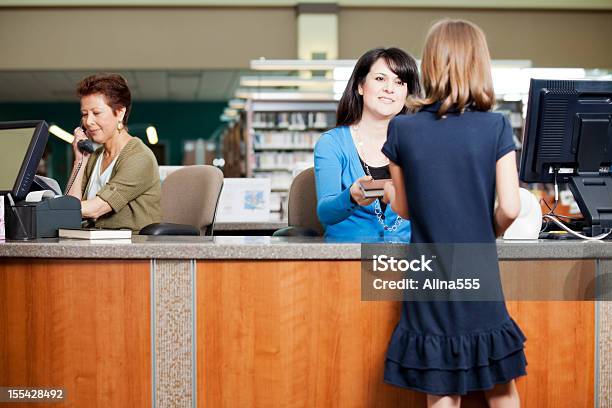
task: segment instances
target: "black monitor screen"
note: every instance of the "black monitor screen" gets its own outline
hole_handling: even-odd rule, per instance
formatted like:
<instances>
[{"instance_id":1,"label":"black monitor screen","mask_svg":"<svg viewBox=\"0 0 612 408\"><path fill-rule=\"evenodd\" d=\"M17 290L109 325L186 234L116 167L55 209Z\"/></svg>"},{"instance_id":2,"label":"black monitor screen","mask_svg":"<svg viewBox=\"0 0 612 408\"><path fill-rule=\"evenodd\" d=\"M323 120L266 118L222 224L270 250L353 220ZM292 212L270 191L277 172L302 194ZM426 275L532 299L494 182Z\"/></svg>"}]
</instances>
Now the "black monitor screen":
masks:
<instances>
[{"instance_id":1,"label":"black monitor screen","mask_svg":"<svg viewBox=\"0 0 612 408\"><path fill-rule=\"evenodd\" d=\"M11 191L19 173L24 158L25 158L35 127L30 128L0 129L0 149L3 153L0 163L0 190Z\"/></svg>"},{"instance_id":2,"label":"black monitor screen","mask_svg":"<svg viewBox=\"0 0 612 408\"><path fill-rule=\"evenodd\" d=\"M612 81L574 80L550 80L532 79L530 85L529 98L520 172L521 180L528 183L552 183L557 172L557 182L566 183L572 175L605 172L612 160Z\"/></svg>"},{"instance_id":3,"label":"black monitor screen","mask_svg":"<svg viewBox=\"0 0 612 408\"><path fill-rule=\"evenodd\" d=\"M28 193L39 162L43 154L48 137L48 127L44 121L30 121L26 122L6 122L0 123L0 150L1 154L0 167L0 193L11 192L16 199L22 199Z\"/></svg>"}]
</instances>

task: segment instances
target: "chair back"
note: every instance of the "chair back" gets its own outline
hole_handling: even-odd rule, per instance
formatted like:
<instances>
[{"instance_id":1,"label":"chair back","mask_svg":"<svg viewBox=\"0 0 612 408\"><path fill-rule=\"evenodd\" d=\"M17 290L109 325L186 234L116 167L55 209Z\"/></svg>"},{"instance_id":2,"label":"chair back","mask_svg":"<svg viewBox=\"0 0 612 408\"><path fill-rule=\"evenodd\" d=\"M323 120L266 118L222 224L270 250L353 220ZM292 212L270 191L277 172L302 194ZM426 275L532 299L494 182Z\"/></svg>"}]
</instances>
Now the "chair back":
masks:
<instances>
[{"instance_id":1,"label":"chair back","mask_svg":"<svg viewBox=\"0 0 612 408\"><path fill-rule=\"evenodd\" d=\"M208 165L193 165L184 167L169 174L162 184L161 206L162 212L162 221L167 223L188 224L200 229L202 235L212 235L217 205L223 184L223 172L216 167Z\"/></svg>"},{"instance_id":2,"label":"chair back","mask_svg":"<svg viewBox=\"0 0 612 408\"><path fill-rule=\"evenodd\" d=\"M288 226L293 227L306 228L315 231L322 237L324 231L317 214L317 201L314 168L311 167L298 174L293 180L289 191L288 208Z\"/></svg>"}]
</instances>

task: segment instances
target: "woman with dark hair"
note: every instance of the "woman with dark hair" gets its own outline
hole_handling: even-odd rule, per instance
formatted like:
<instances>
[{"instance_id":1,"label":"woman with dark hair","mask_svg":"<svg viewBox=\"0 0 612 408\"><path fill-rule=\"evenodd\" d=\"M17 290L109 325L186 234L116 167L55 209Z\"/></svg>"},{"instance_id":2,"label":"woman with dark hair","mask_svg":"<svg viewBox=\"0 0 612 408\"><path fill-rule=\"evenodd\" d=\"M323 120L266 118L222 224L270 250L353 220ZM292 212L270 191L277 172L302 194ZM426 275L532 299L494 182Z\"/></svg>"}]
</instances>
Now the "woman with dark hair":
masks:
<instances>
[{"instance_id":1,"label":"woman with dark hair","mask_svg":"<svg viewBox=\"0 0 612 408\"><path fill-rule=\"evenodd\" d=\"M157 162L151 150L138 137L133 137L128 133L127 126L131 105L131 94L126 81L122 76L115 74L97 74L85 78L78 84L77 93L80 98L81 112L81 126L75 129L74 134L73 148L75 159L67 193L81 200L83 218L92 219L96 227L115 228L127 228L137 231L147 225L161 221L161 210L160 206L161 188ZM79 141L89 139L102 146L91 153L81 151L77 145Z\"/></svg>"},{"instance_id":2,"label":"woman with dark hair","mask_svg":"<svg viewBox=\"0 0 612 408\"><path fill-rule=\"evenodd\" d=\"M316 186L318 203L317 210L319 218L324 227L326 237L343 240L378 241L383 240L406 241L410 240L410 222L401 218L387 205L376 198L366 198L359 183L373 179L390 179L388 159L380 152L386 139L388 122L395 116L406 111L405 103L408 94L417 95L420 91L416 62L410 55L397 48L376 48L365 53L357 62L338 106L336 127L324 133L316 144L314 154Z\"/></svg>"}]
</instances>

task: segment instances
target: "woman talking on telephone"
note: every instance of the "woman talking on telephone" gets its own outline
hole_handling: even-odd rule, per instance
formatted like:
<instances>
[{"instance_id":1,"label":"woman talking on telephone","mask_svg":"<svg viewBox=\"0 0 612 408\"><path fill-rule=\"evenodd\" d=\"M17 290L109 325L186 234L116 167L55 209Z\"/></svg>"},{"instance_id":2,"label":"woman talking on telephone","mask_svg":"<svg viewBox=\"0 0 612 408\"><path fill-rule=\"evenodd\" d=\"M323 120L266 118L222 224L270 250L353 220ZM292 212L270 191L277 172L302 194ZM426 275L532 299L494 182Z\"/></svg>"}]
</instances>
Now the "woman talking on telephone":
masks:
<instances>
[{"instance_id":1,"label":"woman talking on telephone","mask_svg":"<svg viewBox=\"0 0 612 408\"><path fill-rule=\"evenodd\" d=\"M151 150L138 138L130 135L126 127L131 107L131 94L125 79L117 74L97 74L86 77L78 84L77 93L80 99L81 113L81 126L75 129L74 134L73 148L75 159L68 187L68 194L81 200L83 218L91 219L96 227L109 228L127 228L137 231L147 225L161 221L161 210L160 205L161 187L157 162ZM88 139L102 146L94 151L91 145L87 146Z\"/></svg>"}]
</instances>

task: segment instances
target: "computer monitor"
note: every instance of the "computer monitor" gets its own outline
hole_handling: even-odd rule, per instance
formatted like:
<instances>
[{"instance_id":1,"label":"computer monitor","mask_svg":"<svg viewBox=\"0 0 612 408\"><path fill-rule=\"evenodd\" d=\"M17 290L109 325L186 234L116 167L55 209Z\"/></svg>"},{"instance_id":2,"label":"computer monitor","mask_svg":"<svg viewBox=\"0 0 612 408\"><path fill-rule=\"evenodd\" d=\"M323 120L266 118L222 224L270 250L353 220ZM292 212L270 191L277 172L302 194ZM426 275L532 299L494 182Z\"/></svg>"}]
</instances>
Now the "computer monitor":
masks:
<instances>
[{"instance_id":1,"label":"computer monitor","mask_svg":"<svg viewBox=\"0 0 612 408\"><path fill-rule=\"evenodd\" d=\"M612 161L612 81L574 80L555 80L531 79L529 97L520 169L520 180L529 183L569 183L570 188L585 219L591 228L590 232L596 236L601 230L612 228L612 178L610 174L610 165Z\"/></svg>"},{"instance_id":2,"label":"computer monitor","mask_svg":"<svg viewBox=\"0 0 612 408\"><path fill-rule=\"evenodd\" d=\"M48 138L48 124L44 121L17 121L13 122L0 122L0 150L1 154L0 167L0 196L10 192L16 200L21 200L27 195L34 179L38 165L42 157Z\"/></svg>"}]
</instances>

